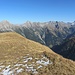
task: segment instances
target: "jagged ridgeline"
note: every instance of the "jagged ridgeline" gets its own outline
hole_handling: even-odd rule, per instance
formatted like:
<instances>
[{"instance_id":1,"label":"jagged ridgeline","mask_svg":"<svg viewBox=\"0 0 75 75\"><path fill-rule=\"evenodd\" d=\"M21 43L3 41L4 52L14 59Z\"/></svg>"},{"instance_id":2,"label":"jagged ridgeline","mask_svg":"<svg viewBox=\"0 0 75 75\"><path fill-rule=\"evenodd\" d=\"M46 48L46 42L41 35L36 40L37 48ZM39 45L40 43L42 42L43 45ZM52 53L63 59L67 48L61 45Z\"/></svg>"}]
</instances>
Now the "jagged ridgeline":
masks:
<instances>
[{"instance_id":1,"label":"jagged ridgeline","mask_svg":"<svg viewBox=\"0 0 75 75\"><path fill-rule=\"evenodd\" d=\"M64 39L70 34L72 34L75 30L75 22L71 23L67 22L69 23L55 21L43 22L44 23L38 22L32 22L28 21L25 23L20 25L16 24L18 25L14 25L10 23L7 21L3 21L1 22L0 23L0 32L8 32L13 31L11 32L16 32L27 38L31 40L33 40L42 44L46 45L51 48L56 45L59 45L63 40Z\"/></svg>"},{"instance_id":2,"label":"jagged ridgeline","mask_svg":"<svg viewBox=\"0 0 75 75\"><path fill-rule=\"evenodd\" d=\"M45 46L33 41L29 40L22 36L14 32L7 32L3 33L0 33L0 75L74 75L75 73L75 62L72 61L64 58L57 54L52 51L52 50Z\"/></svg>"}]
</instances>

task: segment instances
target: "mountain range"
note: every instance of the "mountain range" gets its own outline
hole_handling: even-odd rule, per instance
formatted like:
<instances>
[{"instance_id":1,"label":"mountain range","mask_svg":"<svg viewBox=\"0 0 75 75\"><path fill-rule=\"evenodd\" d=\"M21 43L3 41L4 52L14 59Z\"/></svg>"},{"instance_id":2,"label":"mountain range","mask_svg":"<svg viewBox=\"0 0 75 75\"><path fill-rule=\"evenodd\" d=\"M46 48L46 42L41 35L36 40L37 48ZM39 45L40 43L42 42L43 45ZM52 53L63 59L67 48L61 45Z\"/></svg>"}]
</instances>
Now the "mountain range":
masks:
<instances>
[{"instance_id":1,"label":"mountain range","mask_svg":"<svg viewBox=\"0 0 75 75\"><path fill-rule=\"evenodd\" d=\"M2 21L1 23L0 21L0 32L11 32L9 31L14 32L16 32L29 39L40 43L47 46L51 48L56 45L58 45L68 36L74 33L75 31L75 21L71 23L69 21L68 23L55 21L44 22L40 23L42 22L33 22L27 21L26 23L20 24L16 24L16 25L9 23L11 22L6 21Z\"/></svg>"}]
</instances>

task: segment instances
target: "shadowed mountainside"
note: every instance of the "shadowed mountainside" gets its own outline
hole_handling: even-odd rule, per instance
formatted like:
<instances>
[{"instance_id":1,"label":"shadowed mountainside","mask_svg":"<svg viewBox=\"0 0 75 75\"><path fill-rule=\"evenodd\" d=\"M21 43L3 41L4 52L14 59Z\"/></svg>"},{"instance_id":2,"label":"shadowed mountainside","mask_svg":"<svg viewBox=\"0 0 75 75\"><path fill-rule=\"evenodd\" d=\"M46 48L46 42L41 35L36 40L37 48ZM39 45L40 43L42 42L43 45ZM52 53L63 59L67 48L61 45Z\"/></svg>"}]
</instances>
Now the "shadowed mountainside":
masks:
<instances>
[{"instance_id":1,"label":"shadowed mountainside","mask_svg":"<svg viewBox=\"0 0 75 75\"><path fill-rule=\"evenodd\" d=\"M69 59L71 59L75 61L75 31L74 33L68 36L67 37L61 44L53 47L52 49L57 53Z\"/></svg>"}]
</instances>

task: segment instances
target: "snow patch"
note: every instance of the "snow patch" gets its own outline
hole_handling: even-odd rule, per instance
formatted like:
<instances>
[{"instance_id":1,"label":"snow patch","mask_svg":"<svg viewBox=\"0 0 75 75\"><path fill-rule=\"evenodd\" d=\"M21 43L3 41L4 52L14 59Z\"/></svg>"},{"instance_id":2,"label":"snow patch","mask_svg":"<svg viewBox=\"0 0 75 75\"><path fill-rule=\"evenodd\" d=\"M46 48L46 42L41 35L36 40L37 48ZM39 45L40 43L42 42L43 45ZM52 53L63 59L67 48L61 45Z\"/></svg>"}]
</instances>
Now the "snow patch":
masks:
<instances>
[{"instance_id":1,"label":"snow patch","mask_svg":"<svg viewBox=\"0 0 75 75\"><path fill-rule=\"evenodd\" d=\"M27 61L34 59L31 57L26 58L24 59L24 63L29 62Z\"/></svg>"},{"instance_id":2,"label":"snow patch","mask_svg":"<svg viewBox=\"0 0 75 75\"><path fill-rule=\"evenodd\" d=\"M39 60L35 62L38 64L40 64L46 66L50 64L52 64L52 62L50 62L48 58L44 57Z\"/></svg>"},{"instance_id":3,"label":"snow patch","mask_svg":"<svg viewBox=\"0 0 75 75\"><path fill-rule=\"evenodd\" d=\"M26 63L25 67L26 65L26 71L30 72L30 71L34 73L32 74L37 73L38 73L35 68L31 65L27 65Z\"/></svg>"},{"instance_id":4,"label":"snow patch","mask_svg":"<svg viewBox=\"0 0 75 75\"><path fill-rule=\"evenodd\" d=\"M23 71L23 69L21 68L17 70L17 73L19 73Z\"/></svg>"}]
</instances>

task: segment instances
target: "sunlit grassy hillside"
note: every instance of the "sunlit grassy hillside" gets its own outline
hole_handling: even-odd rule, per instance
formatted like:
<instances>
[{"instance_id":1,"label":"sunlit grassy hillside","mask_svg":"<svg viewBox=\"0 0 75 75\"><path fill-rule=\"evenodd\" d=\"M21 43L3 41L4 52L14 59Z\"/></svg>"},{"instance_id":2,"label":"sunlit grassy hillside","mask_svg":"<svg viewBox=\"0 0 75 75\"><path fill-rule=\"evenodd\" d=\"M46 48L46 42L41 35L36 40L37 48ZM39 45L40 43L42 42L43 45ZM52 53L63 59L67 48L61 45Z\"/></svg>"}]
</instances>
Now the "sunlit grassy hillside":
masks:
<instances>
[{"instance_id":1,"label":"sunlit grassy hillside","mask_svg":"<svg viewBox=\"0 0 75 75\"><path fill-rule=\"evenodd\" d=\"M8 60L10 59L10 61L16 57L20 57L24 55L26 54L24 53L36 53L34 52L38 53L36 52L50 51L50 49L40 44L27 39L16 33L12 32L7 32L9 33L0 33L0 57L1 59L5 59L7 62L7 58ZM51 52L52 52L52 51L51 50ZM11 58L12 58L12 59L11 60ZM8 59L8 58L9 58L9 59Z\"/></svg>"},{"instance_id":2,"label":"sunlit grassy hillside","mask_svg":"<svg viewBox=\"0 0 75 75\"><path fill-rule=\"evenodd\" d=\"M47 47L36 42L29 40L18 34L14 32L9 32L5 33L0 33L0 75L74 75L75 73L75 62L72 61L64 58L55 53Z\"/></svg>"}]
</instances>

